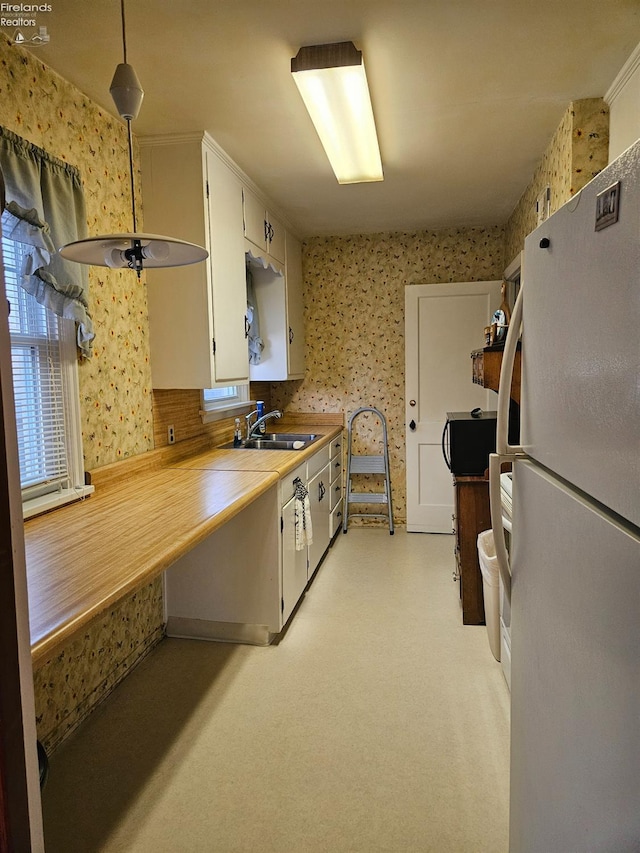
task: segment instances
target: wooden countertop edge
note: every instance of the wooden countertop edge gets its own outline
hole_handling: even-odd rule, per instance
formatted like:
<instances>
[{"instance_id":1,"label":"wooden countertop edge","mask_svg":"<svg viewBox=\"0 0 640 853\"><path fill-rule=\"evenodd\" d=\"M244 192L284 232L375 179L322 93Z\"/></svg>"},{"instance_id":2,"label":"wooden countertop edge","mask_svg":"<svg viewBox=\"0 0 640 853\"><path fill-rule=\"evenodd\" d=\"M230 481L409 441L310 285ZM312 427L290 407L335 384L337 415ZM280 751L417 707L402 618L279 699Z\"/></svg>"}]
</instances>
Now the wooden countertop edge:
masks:
<instances>
[{"instance_id":1,"label":"wooden countertop edge","mask_svg":"<svg viewBox=\"0 0 640 853\"><path fill-rule=\"evenodd\" d=\"M244 496L229 504L226 508L193 527L188 533L177 540L163 553L161 558L144 564L124 582L119 584L107 595L99 599L95 604L73 617L65 621L32 645L31 650L32 664L42 663L54 656L56 652L79 632L129 594L152 580L252 503L256 499L278 483L279 477L273 472L259 472L263 480L252 489L250 497Z\"/></svg>"},{"instance_id":2,"label":"wooden countertop edge","mask_svg":"<svg viewBox=\"0 0 640 853\"><path fill-rule=\"evenodd\" d=\"M52 657L78 633L128 595L152 580L177 560L240 512L292 470L340 435L343 429L343 417L331 414L323 418L304 416L288 418L278 425L278 431L285 432L288 424L293 425L305 424L317 428L315 432L325 431L321 439L298 453L287 451L239 451L247 459L238 473L255 470L245 466L250 463L249 455L260 454L263 459L269 459L271 454L287 454L285 462L273 466L267 469L263 467L254 471L265 479L250 495L235 501L226 508L194 527L190 533L176 541L159 559L141 567L137 571L90 607L58 625L55 629L33 643L31 649L32 661L34 665L43 663ZM92 472L92 483L97 486L96 494L89 498L92 502L100 501L100 492L105 494L127 482L163 468L182 467L188 459L208 450L215 456L219 452L221 458L229 458L229 454L237 454L237 450L220 450L212 446L209 438L205 436L181 442L178 446L168 446L96 469ZM221 469L233 474L234 469L226 465Z\"/></svg>"}]
</instances>

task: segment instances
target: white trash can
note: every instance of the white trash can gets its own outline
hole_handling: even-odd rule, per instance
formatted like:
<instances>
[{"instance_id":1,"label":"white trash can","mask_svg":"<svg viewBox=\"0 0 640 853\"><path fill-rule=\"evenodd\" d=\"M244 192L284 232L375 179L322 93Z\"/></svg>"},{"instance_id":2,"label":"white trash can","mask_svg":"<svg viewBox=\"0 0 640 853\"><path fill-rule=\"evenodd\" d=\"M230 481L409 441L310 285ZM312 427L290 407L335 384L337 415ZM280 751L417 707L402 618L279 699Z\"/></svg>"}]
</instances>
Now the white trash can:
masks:
<instances>
[{"instance_id":1,"label":"white trash can","mask_svg":"<svg viewBox=\"0 0 640 853\"><path fill-rule=\"evenodd\" d=\"M500 625L500 578L498 562L495 551L495 545L492 529L478 533L477 544L480 568L482 573L485 616L486 625L491 652L496 660L500 662L501 650Z\"/></svg>"}]
</instances>

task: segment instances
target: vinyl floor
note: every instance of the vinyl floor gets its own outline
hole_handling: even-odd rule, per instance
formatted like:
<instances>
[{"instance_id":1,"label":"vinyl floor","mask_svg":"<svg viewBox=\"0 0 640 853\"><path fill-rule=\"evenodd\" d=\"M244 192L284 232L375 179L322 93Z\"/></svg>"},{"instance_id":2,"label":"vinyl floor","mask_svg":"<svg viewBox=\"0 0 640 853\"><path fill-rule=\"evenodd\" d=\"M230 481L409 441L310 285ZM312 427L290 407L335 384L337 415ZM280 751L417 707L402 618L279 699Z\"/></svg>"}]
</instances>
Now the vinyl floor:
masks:
<instances>
[{"instance_id":1,"label":"vinyl floor","mask_svg":"<svg viewBox=\"0 0 640 853\"><path fill-rule=\"evenodd\" d=\"M280 643L265 647L165 639L53 755L43 802L47 853L258 853L506 853L508 847L509 695L500 666L492 657L484 626L462 626L458 587L453 581L453 537L357 528L337 537Z\"/></svg>"}]
</instances>

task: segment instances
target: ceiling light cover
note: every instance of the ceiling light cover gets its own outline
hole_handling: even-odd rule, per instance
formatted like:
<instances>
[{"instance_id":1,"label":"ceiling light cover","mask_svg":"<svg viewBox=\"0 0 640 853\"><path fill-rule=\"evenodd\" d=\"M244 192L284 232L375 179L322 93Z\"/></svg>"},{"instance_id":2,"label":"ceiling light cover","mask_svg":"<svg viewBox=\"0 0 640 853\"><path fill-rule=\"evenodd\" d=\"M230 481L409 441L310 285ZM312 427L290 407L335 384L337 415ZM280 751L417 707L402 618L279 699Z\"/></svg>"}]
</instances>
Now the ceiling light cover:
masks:
<instances>
[{"instance_id":1,"label":"ceiling light cover","mask_svg":"<svg viewBox=\"0 0 640 853\"><path fill-rule=\"evenodd\" d=\"M351 41L339 43L302 47L291 61L291 71L339 183L343 184L380 181L384 178L373 113L362 54Z\"/></svg>"},{"instance_id":2,"label":"ceiling light cover","mask_svg":"<svg viewBox=\"0 0 640 853\"><path fill-rule=\"evenodd\" d=\"M182 266L200 262L207 258L208 252L203 247L168 236L137 233L124 233L122 234L104 235L77 241L60 249L60 254L63 258L90 265L120 268L131 266L135 268L136 259L146 268Z\"/></svg>"}]
</instances>

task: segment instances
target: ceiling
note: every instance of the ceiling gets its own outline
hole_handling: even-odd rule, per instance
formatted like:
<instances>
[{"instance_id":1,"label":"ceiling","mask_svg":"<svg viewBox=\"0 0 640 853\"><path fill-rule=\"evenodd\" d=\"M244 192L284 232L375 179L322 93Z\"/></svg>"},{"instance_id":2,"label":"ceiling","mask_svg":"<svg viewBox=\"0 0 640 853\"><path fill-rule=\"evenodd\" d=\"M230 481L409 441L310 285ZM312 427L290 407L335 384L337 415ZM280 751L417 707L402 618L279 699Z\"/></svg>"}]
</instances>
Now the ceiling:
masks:
<instances>
[{"instance_id":1,"label":"ceiling","mask_svg":"<svg viewBox=\"0 0 640 853\"><path fill-rule=\"evenodd\" d=\"M128 60L136 69L146 95L133 129L136 135L207 130L304 236L503 224L516 205L571 99L603 96L640 39L640 0L295 0L129 0L126 7ZM338 186L290 74L290 61L300 46L352 39L364 53L386 178L382 183ZM51 13L39 14L37 23L47 25L51 43L31 49L38 57L115 115L108 89L116 64L122 61L120 0L54 0Z\"/></svg>"}]
</instances>

